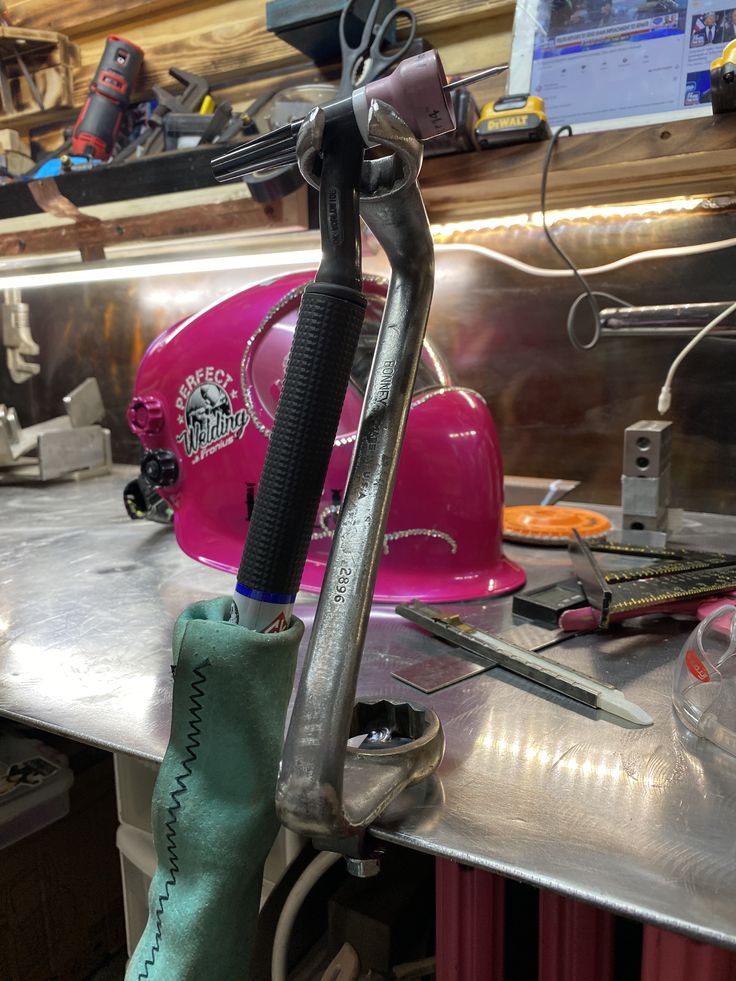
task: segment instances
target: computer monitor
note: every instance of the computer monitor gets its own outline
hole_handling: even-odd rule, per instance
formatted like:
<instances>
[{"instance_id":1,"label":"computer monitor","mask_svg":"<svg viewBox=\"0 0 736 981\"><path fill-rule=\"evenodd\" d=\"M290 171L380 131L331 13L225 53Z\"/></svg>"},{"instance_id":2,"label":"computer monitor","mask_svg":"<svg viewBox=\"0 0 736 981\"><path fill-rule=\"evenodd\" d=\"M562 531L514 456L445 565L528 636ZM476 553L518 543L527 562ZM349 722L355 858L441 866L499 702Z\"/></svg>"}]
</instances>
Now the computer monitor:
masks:
<instances>
[{"instance_id":1,"label":"computer monitor","mask_svg":"<svg viewBox=\"0 0 736 981\"><path fill-rule=\"evenodd\" d=\"M736 0L731 0L733 6L715 9L705 6L701 0L518 0L515 15L508 92L512 94L527 92L543 97L551 126L570 123L576 133L649 124L710 114L710 63L721 54L726 43L736 38Z\"/></svg>"}]
</instances>

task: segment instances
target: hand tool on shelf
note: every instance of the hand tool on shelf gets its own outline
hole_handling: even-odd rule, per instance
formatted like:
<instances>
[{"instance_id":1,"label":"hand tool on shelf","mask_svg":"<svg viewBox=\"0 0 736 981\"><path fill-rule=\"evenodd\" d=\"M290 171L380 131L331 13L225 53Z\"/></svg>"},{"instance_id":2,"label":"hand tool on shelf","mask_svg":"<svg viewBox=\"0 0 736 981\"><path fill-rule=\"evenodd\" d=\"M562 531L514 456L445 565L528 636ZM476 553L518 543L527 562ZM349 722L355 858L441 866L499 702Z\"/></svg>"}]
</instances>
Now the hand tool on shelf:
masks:
<instances>
[{"instance_id":1,"label":"hand tool on shelf","mask_svg":"<svg viewBox=\"0 0 736 981\"><path fill-rule=\"evenodd\" d=\"M173 93L161 86L154 86L153 92L158 104L151 114L146 127L137 138L128 143L115 157L111 164L115 166L132 156L138 157L164 151L165 138L164 129L164 118L169 112L180 113L189 113L197 111L208 94L210 86L206 79L191 72L173 67L168 70L170 75L185 87L181 93Z\"/></svg>"},{"instance_id":2,"label":"hand tool on shelf","mask_svg":"<svg viewBox=\"0 0 736 981\"><path fill-rule=\"evenodd\" d=\"M89 93L72 131L72 153L83 157L105 161L112 155L123 113L127 109L143 60L143 51L130 40L111 34L106 40L105 47L89 89Z\"/></svg>"},{"instance_id":3,"label":"hand tool on shelf","mask_svg":"<svg viewBox=\"0 0 736 981\"><path fill-rule=\"evenodd\" d=\"M107 39L103 53L90 85L86 100L71 130L66 130L64 142L48 154L42 155L36 165L24 175L26 179L41 179L75 171L81 171L110 162L116 147L121 122L130 102L133 89L139 74L143 59L143 51L130 40L111 34Z\"/></svg>"},{"instance_id":4,"label":"hand tool on shelf","mask_svg":"<svg viewBox=\"0 0 736 981\"><path fill-rule=\"evenodd\" d=\"M233 136L241 131L243 126L241 117L233 111L232 106L226 99L215 106L211 96L205 97L212 104L204 111L186 113L176 112L169 112L163 117L164 139L164 147L166 151L217 142L223 134L230 132Z\"/></svg>"},{"instance_id":5,"label":"hand tool on shelf","mask_svg":"<svg viewBox=\"0 0 736 981\"><path fill-rule=\"evenodd\" d=\"M266 4L266 25L268 31L276 34L282 41L300 51L317 66L335 65L340 55L340 19L345 0L310 0L306 3L296 4L291 0L269 0ZM360 0L355 6L350 25L351 30L360 26L373 0ZM380 11L383 16L394 6L395 0L382 0Z\"/></svg>"},{"instance_id":6,"label":"hand tool on shelf","mask_svg":"<svg viewBox=\"0 0 736 981\"><path fill-rule=\"evenodd\" d=\"M348 0L341 13L339 30L342 68L341 78L336 95L338 99L349 96L358 85L364 85L384 74L408 53L416 35L416 17L413 11L407 7L395 7L377 24L378 16L383 0L374 0L365 22L357 44L350 44L348 22L354 11L356 0ZM397 23L401 18L405 18L409 25L406 37L400 45L394 47L392 40Z\"/></svg>"},{"instance_id":7,"label":"hand tool on shelf","mask_svg":"<svg viewBox=\"0 0 736 981\"><path fill-rule=\"evenodd\" d=\"M568 696L584 704L607 712L625 720L640 725L651 725L653 720L643 709L628 700L622 692L613 686L540 655L500 636L493 636L465 621L456 613L446 614L428 605L415 602L395 607L398 613L436 636L470 652L491 667L498 665L508 670ZM550 645L557 643L560 639L554 632L550 632Z\"/></svg>"}]
</instances>

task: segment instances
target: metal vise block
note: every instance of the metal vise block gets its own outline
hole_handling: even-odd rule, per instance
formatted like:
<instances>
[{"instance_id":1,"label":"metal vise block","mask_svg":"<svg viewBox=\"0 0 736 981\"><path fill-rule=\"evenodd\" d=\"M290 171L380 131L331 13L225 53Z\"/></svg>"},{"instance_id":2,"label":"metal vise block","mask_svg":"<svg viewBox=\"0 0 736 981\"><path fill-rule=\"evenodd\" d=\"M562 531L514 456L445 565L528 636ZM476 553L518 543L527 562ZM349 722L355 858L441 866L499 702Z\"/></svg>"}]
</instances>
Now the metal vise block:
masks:
<instances>
[{"instance_id":1,"label":"metal vise block","mask_svg":"<svg viewBox=\"0 0 736 981\"><path fill-rule=\"evenodd\" d=\"M670 501L671 449L671 422L657 420L651 421L643 420L627 428L624 435L623 474L621 478L622 494L622 525L621 539L631 544L665 544L668 524L668 509Z\"/></svg>"},{"instance_id":2,"label":"metal vise block","mask_svg":"<svg viewBox=\"0 0 736 981\"><path fill-rule=\"evenodd\" d=\"M662 510L666 512L670 499L670 468L668 467L660 477L634 477L625 475L621 476L622 498L622 506L624 513L649 517L656 517Z\"/></svg>"},{"instance_id":3,"label":"metal vise block","mask_svg":"<svg viewBox=\"0 0 736 981\"><path fill-rule=\"evenodd\" d=\"M671 423L667 421L649 421L643 420L625 429L624 443L623 474L627 476L658 477L671 461Z\"/></svg>"}]
</instances>

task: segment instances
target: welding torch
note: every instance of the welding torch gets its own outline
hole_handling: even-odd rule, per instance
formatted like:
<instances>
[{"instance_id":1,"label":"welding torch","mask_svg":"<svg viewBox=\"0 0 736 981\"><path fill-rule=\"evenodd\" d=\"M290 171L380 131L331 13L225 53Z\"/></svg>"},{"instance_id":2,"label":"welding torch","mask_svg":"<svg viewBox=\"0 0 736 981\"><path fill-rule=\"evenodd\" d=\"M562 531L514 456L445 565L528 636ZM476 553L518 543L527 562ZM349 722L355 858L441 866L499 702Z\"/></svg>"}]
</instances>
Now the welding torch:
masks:
<instances>
[{"instance_id":1,"label":"welding torch","mask_svg":"<svg viewBox=\"0 0 736 981\"><path fill-rule=\"evenodd\" d=\"M436 50L402 61L391 75L355 89L351 95L312 109L310 130L318 135L319 207L322 259L314 280L304 291L277 410L240 564L230 620L265 634L288 629L308 549L366 307L362 286L359 205L364 150L371 145L368 129L370 105L376 100L390 105L422 142L455 129L451 95L453 89L505 70L507 66L496 66L449 85ZM296 162L302 119L213 158L212 169L219 182L237 181L255 172ZM346 579L353 573L345 568Z\"/></svg>"}]
</instances>

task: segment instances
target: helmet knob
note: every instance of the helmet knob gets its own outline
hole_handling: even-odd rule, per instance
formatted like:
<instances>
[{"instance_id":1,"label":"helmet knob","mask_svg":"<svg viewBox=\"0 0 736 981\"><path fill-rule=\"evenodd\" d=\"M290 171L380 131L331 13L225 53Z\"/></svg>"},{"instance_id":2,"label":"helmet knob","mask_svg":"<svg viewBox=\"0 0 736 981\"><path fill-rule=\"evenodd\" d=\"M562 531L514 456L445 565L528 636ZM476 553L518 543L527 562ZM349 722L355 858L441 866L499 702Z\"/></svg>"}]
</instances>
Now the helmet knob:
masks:
<instances>
[{"instance_id":1,"label":"helmet knob","mask_svg":"<svg viewBox=\"0 0 736 981\"><path fill-rule=\"evenodd\" d=\"M162 449L150 451L144 455L141 465L141 471L154 486L161 487L170 486L177 481L179 474L178 462L175 454L168 450Z\"/></svg>"},{"instance_id":2,"label":"helmet knob","mask_svg":"<svg viewBox=\"0 0 736 981\"><path fill-rule=\"evenodd\" d=\"M152 395L137 397L132 399L127 411L127 417L130 428L135 435L153 435L161 431L164 425L164 417L163 406L159 398Z\"/></svg>"}]
</instances>

